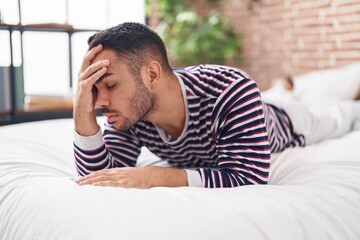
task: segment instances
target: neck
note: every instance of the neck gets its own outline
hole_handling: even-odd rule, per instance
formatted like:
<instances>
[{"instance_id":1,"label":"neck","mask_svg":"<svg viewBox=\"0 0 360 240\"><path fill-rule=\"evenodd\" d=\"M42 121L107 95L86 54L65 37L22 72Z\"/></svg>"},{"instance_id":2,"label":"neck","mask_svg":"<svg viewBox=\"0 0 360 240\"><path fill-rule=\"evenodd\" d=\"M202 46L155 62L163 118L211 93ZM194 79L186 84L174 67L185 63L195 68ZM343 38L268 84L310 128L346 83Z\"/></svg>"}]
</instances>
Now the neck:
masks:
<instances>
[{"instance_id":1,"label":"neck","mask_svg":"<svg viewBox=\"0 0 360 240\"><path fill-rule=\"evenodd\" d=\"M172 136L173 139L177 139L181 134L184 128L185 122L186 112L182 91L181 86L175 74L172 74L162 81L157 93L157 97L158 96L156 109L154 113L148 120L152 122Z\"/></svg>"}]
</instances>

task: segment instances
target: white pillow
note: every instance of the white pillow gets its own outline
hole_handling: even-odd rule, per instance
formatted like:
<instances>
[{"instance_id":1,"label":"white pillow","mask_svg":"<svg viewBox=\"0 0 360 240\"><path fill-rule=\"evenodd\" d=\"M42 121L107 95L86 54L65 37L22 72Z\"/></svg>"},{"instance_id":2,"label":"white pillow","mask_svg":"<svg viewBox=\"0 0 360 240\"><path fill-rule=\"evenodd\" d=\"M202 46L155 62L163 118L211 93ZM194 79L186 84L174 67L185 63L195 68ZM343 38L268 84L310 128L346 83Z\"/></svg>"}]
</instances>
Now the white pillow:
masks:
<instances>
[{"instance_id":1,"label":"white pillow","mask_svg":"<svg viewBox=\"0 0 360 240\"><path fill-rule=\"evenodd\" d=\"M331 69L316 71L299 75L293 77L294 87L293 91L294 96L306 105L323 105L342 100L356 99L355 98L360 88L360 62L356 62L354 63Z\"/></svg>"}]
</instances>

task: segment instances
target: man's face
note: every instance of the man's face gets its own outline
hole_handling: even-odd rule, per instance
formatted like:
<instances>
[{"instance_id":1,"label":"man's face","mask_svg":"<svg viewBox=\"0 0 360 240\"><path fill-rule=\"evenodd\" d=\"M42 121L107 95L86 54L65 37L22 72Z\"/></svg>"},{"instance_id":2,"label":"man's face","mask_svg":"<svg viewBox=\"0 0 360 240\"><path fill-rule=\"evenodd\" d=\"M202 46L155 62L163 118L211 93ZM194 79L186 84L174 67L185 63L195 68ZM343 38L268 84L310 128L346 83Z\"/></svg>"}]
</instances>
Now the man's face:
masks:
<instances>
[{"instance_id":1,"label":"man's face","mask_svg":"<svg viewBox=\"0 0 360 240\"><path fill-rule=\"evenodd\" d=\"M122 63L112 50L105 49L97 55L93 62L101 61L106 59L110 60L110 65L106 73L98 81L94 86L94 99L96 107L102 109L103 115L107 117L108 121L113 124L116 129L121 130L125 130L129 128L139 121L147 117L151 113L154 108L155 102L155 97L148 89L141 78L137 79L130 73L126 64Z\"/></svg>"}]
</instances>

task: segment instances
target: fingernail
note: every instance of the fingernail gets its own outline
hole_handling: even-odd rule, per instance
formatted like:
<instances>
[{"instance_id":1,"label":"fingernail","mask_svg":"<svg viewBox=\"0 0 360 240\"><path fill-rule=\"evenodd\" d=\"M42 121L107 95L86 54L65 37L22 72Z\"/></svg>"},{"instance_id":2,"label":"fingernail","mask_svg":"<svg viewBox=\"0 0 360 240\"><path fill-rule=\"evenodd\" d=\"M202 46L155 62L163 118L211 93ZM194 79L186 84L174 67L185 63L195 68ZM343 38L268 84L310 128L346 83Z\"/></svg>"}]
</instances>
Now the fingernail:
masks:
<instances>
[{"instance_id":1,"label":"fingernail","mask_svg":"<svg viewBox=\"0 0 360 240\"><path fill-rule=\"evenodd\" d=\"M79 183L81 181L82 177L79 177L75 179L75 182Z\"/></svg>"},{"instance_id":2,"label":"fingernail","mask_svg":"<svg viewBox=\"0 0 360 240\"><path fill-rule=\"evenodd\" d=\"M104 59L103 64L108 64L109 62L109 60L105 60Z\"/></svg>"}]
</instances>

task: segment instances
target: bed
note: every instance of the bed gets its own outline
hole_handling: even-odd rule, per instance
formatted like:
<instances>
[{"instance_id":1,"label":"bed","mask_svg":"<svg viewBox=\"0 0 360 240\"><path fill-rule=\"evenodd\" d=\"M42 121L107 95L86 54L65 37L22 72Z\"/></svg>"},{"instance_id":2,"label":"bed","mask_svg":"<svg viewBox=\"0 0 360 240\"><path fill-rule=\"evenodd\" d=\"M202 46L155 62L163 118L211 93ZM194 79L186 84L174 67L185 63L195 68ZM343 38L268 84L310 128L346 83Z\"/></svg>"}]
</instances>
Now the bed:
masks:
<instances>
[{"instance_id":1,"label":"bed","mask_svg":"<svg viewBox=\"0 0 360 240\"><path fill-rule=\"evenodd\" d=\"M0 240L36 240L40 239L81 240L116 239L137 240L141 239L174 240L198 239L215 240L223 239L230 240L283 240L311 239L360 240L360 130L353 131L339 138L324 141L315 145L288 149L281 153L272 155L269 181L268 185L247 186L229 189L210 189L183 187L175 188L129 189L108 187L80 186L73 181L77 177L72 150L73 130L73 119L58 119L18 124L0 127ZM305 104L315 103L319 104L343 100L354 99L360 87L360 62L343 67L295 76L293 95ZM144 148L138 160L138 165L161 165L158 159ZM263 94L287 95L283 90L275 87ZM105 120L99 117L100 122Z\"/></svg>"},{"instance_id":2,"label":"bed","mask_svg":"<svg viewBox=\"0 0 360 240\"><path fill-rule=\"evenodd\" d=\"M272 156L269 185L248 186L229 189L175 188L158 187L146 190L88 186L79 186L72 180L77 176L72 153L73 124L71 119L58 119L12 125L0 127L0 239L6 240L19 239L23 240L46 239L206 239L352 239L360 239L360 131L353 131L337 139L327 140L319 144L302 148L293 148ZM159 160L144 148L139 160L141 166L148 160L155 165Z\"/></svg>"}]
</instances>

